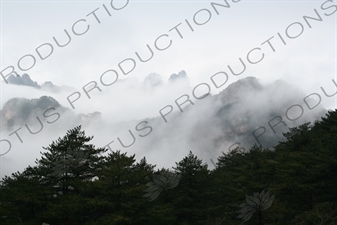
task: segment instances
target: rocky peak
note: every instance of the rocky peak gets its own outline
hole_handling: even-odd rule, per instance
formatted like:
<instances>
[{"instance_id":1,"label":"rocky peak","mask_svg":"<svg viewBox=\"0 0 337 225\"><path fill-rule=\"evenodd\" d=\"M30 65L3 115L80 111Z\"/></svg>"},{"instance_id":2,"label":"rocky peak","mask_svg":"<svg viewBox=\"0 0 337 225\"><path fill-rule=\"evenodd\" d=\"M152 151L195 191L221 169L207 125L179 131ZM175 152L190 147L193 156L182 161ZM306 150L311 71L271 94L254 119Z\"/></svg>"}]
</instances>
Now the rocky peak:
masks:
<instances>
[{"instance_id":1,"label":"rocky peak","mask_svg":"<svg viewBox=\"0 0 337 225\"><path fill-rule=\"evenodd\" d=\"M21 85L26 86L30 86L36 88L40 88L41 86L36 83L38 82L33 81L28 74L24 74L21 76L16 76L12 75L7 79L10 84Z\"/></svg>"},{"instance_id":2,"label":"rocky peak","mask_svg":"<svg viewBox=\"0 0 337 225\"><path fill-rule=\"evenodd\" d=\"M222 102L231 103L235 102L241 99L248 93L252 94L255 93L259 92L263 90L263 87L255 77L248 77L241 79L231 84L225 89L221 92L219 93L218 97Z\"/></svg>"},{"instance_id":3,"label":"rocky peak","mask_svg":"<svg viewBox=\"0 0 337 225\"><path fill-rule=\"evenodd\" d=\"M144 82L145 85L147 86L154 87L162 85L163 83L162 77L159 74L155 73L150 73L149 75L145 77Z\"/></svg>"}]
</instances>

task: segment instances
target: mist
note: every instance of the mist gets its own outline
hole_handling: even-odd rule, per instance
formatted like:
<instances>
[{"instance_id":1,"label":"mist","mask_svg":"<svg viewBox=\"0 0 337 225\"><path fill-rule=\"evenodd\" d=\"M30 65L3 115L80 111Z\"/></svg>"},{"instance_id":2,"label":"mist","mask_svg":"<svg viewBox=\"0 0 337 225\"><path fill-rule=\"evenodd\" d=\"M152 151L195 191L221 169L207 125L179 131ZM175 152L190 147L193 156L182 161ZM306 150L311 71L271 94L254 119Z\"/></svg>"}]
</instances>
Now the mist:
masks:
<instances>
[{"instance_id":1,"label":"mist","mask_svg":"<svg viewBox=\"0 0 337 225\"><path fill-rule=\"evenodd\" d=\"M8 143L1 141L1 176L9 175L13 172L22 170L29 165L34 165L34 161L40 157L40 152L52 142L65 135L68 130L80 124L88 136L94 136L92 143L97 147L104 147L112 151L120 150L129 154L136 154L137 159L146 157L149 163L156 164L160 168L173 166L191 151L199 157L212 168L211 160L215 161L222 152L226 152L238 147L246 151L254 144L261 144L266 148L270 148L282 140L282 133L287 132L290 127L297 126L305 122L313 122L323 116L328 111L322 106L323 99L330 99L322 91L318 94L304 93L281 79L268 84L263 84L258 78L248 77L231 83L231 79L223 73L219 73L210 77L208 81L192 87L190 83L188 74L182 70L170 76L165 82L159 74L151 73L142 81L132 78L117 81L114 87L104 92L94 91L90 93L91 100L85 99L74 102L75 110L66 98L73 93L76 89L70 89L53 92L26 86L10 84L2 87L9 88L10 92L3 91L2 106L13 97L31 99L37 99L43 96L50 96L61 104L58 108L32 109L26 119L17 121L9 130L2 126L0 138L10 140L12 147L10 151L4 154L8 149ZM330 89L326 89L327 93L332 93L331 88L335 83L331 82ZM13 109L20 108L17 104Z\"/></svg>"},{"instance_id":2,"label":"mist","mask_svg":"<svg viewBox=\"0 0 337 225\"><path fill-rule=\"evenodd\" d=\"M0 140L7 140L0 142L0 177L4 176L34 164L35 159L40 157L40 152L54 140L65 135L68 129L81 125L96 146L136 154L137 159L145 157L158 167L171 167L191 151L210 165L222 153L237 147L247 151L254 143L270 149L282 139L282 133L295 126L318 119L329 110L335 109L337 104L336 83L336 7L333 2L284 2L228 1L229 7L219 5L227 1L216 1L212 4L202 1L149 2L139 1L118 3L127 6L121 10L113 10L107 3L111 17L99 2L65 2L54 3L34 2L3 3L1 39L1 76L9 72L4 69L12 65L17 68L21 58L27 56L20 65L30 70L23 71L8 84L1 79L0 101L1 115ZM129 74L124 74L118 69L122 61L131 58L137 59L137 65ZM40 48L44 56L49 55L46 43L51 43L56 49L45 60L38 57L36 47L46 44ZM118 70L119 76L114 83L114 77L104 76L104 82L112 85L103 85L101 80L103 72L110 70ZM68 45L58 48L53 37L66 43L65 29L72 34ZM149 57L148 45L154 50L154 56L145 62L138 60L135 53ZM83 32L89 24L90 29L82 35L75 35L73 28L76 21L80 21L75 30ZM230 73L230 69L237 71L242 70L241 59L246 64L241 74ZM98 8L99 23L91 12ZM39 60L31 62L27 54L32 54ZM35 104L44 96L44 106ZM162 47L170 46L161 51L156 44Z\"/></svg>"}]
</instances>

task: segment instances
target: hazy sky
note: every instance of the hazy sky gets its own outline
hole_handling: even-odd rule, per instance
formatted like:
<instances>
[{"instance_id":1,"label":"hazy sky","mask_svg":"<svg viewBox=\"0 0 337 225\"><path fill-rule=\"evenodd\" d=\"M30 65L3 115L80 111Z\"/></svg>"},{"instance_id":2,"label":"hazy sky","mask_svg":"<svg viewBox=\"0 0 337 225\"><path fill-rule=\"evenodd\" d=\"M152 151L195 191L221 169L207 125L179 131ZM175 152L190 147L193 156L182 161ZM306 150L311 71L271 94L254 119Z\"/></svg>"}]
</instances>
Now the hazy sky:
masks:
<instances>
[{"instance_id":1,"label":"hazy sky","mask_svg":"<svg viewBox=\"0 0 337 225\"><path fill-rule=\"evenodd\" d=\"M116 1L56 1L0 0L0 71L5 77L11 71L10 66L19 74L28 73L32 79L40 84L50 80L57 85L65 85L73 87L81 93L81 97L75 104L77 113L86 113L95 111L116 113L115 120L140 119L158 114L158 109L173 102L179 95L175 89L165 89L166 97L152 96L156 101L150 99L151 93L140 97L132 94L138 94L128 87L123 90L122 85L102 86L100 79L102 74L111 69L118 73L118 79L133 78L141 82L149 73L159 73L166 84L170 75L185 69L192 87L204 82L210 83L210 77L221 70L229 75L228 84L248 76L257 77L263 85L281 78L307 94L316 92L322 95L321 86L332 94L336 89L331 79L337 80L337 5L337 1L283 1L279 0L259 1L228 1L229 8L219 6L226 5L226 1L166 1L162 0L148 1L126 0ZM1 75L0 108L9 99L15 97L37 98L42 93L27 88L16 88L5 83ZM89 100L81 88L94 80L103 92L94 89ZM247 67L244 73L238 76L231 75L228 65L238 72L241 68L239 58L242 58ZM336 98L323 98L321 103L328 109L336 109ZM57 95L50 94L66 107L72 108L66 99L70 92ZM143 63L137 57L136 52L144 59L149 58L150 54L147 45L153 50L153 58ZM71 40L67 46L60 47L54 42L53 37L62 45L68 42L64 29L69 33ZM103 78L105 83L113 82L116 77L110 73ZM247 54L252 50L249 59L256 63L264 53L263 60L255 64L247 62ZM321 17L322 21L307 19L308 25L303 16L318 18L317 12ZM147 109L140 112L135 116L133 112L143 105ZM128 72L133 66L134 70L126 75L122 73L121 68ZM43 140L40 145L46 145L51 140ZM212 89L213 94L219 93L220 89Z\"/></svg>"}]
</instances>

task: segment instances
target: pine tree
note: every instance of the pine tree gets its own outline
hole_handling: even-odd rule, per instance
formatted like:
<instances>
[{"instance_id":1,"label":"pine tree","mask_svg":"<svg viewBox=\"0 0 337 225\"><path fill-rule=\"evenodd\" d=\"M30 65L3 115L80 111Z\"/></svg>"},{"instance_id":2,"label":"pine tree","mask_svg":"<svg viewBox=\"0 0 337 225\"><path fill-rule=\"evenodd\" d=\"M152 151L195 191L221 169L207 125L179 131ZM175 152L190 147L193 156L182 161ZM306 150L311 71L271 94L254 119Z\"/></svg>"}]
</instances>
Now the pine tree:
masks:
<instances>
[{"instance_id":1,"label":"pine tree","mask_svg":"<svg viewBox=\"0 0 337 225\"><path fill-rule=\"evenodd\" d=\"M45 211L44 215L46 219L50 220L54 223L59 224L83 224L90 219L90 214L86 213L90 210L90 202L91 198L86 196L85 193L90 186L93 186L93 182L102 168L102 164L104 157L102 154L108 150L101 148L97 148L92 144L88 144L94 138L86 136L84 131L81 130L81 125L69 130L64 137L52 142L48 147L43 147L47 152L41 152L42 158L36 161L41 185L52 188L53 193L53 197L50 201Z\"/></svg>"},{"instance_id":2,"label":"pine tree","mask_svg":"<svg viewBox=\"0 0 337 225\"><path fill-rule=\"evenodd\" d=\"M52 142L48 147L42 147L48 152L41 152L42 158L37 161L37 165L41 171L44 178L44 182L49 185L52 185L55 189L56 194L67 194L71 192L79 192L79 182L84 181L89 181L96 177L98 172L100 169L103 158L101 154L107 151L107 149L101 148L96 149L94 145L88 143L94 138L85 136L85 132L81 130L81 126L78 126L68 131L64 137Z\"/></svg>"},{"instance_id":3,"label":"pine tree","mask_svg":"<svg viewBox=\"0 0 337 225\"><path fill-rule=\"evenodd\" d=\"M210 186L208 182L208 178L209 172L207 164L204 164L201 159L196 156L190 151L188 155L181 160L180 162L176 163L176 167L172 167L177 174L182 176L182 177L176 190L175 195L173 195L174 201L174 206L176 210L177 219L176 223L184 224L204 224L208 217L208 213L205 206L209 200L207 197L208 192L207 190Z\"/></svg>"},{"instance_id":4,"label":"pine tree","mask_svg":"<svg viewBox=\"0 0 337 225\"><path fill-rule=\"evenodd\" d=\"M48 200L51 199L51 190L45 187L40 185L40 179L36 172L36 168L28 166L22 173L18 172L13 173L9 178L9 176L5 176L0 183L0 224L26 224L30 223L35 224L42 224L41 215L48 203Z\"/></svg>"},{"instance_id":5,"label":"pine tree","mask_svg":"<svg viewBox=\"0 0 337 225\"><path fill-rule=\"evenodd\" d=\"M145 158L141 159L140 162L136 162L135 155L128 156L127 153L122 153L119 151L112 152L105 158L102 169L98 175L98 179L95 183L96 188L95 191L99 199L98 200L103 203L100 209L101 218L95 222L98 224L148 224L149 219L146 212L151 205L143 196L144 192L143 191L146 187L146 183L149 182L152 175L154 166L147 163Z\"/></svg>"}]
</instances>

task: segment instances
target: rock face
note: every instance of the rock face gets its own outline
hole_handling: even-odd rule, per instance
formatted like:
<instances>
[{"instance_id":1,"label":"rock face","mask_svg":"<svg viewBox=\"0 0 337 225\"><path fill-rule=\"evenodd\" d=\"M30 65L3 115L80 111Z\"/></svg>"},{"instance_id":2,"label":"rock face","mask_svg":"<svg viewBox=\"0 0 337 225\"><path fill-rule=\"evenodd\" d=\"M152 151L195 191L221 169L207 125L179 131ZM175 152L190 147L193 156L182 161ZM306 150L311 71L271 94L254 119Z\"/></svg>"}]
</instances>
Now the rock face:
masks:
<instances>
[{"instance_id":1,"label":"rock face","mask_svg":"<svg viewBox=\"0 0 337 225\"><path fill-rule=\"evenodd\" d=\"M189 149L199 151L225 151L236 143L240 143L241 147L248 149L254 144L261 144L265 147L272 147L284 137L282 133L287 132L289 128L308 122L313 122L325 115L327 111L320 105L312 110L308 109L306 103L314 100L309 98L304 102L305 94L283 81L277 81L268 85L262 85L255 77L248 77L231 84L217 95L210 95L201 100L194 101L195 104L184 104L183 113L179 111L173 112L168 116L166 124L160 116L146 120L155 128L148 139L153 141L145 141L138 149L176 149L177 151ZM106 127L102 121L100 112L76 115L66 108L62 106L52 97L42 96L41 98L29 100L21 98L15 98L8 101L0 112L1 118L1 129L11 130L17 126L21 126L32 121L36 124L36 115L42 115L48 109L54 107L59 113L68 112L66 119L66 124L79 124L88 126L94 123ZM146 82L152 86L160 85L162 81L159 75L153 74L147 77ZM182 70L178 75L174 74L169 78L172 80L187 79L186 73ZM123 122L111 126L117 129L122 129ZM294 105L300 105L304 110L302 115L298 107L289 108ZM290 118L296 118L300 115L298 119L294 120Z\"/></svg>"},{"instance_id":2,"label":"rock face","mask_svg":"<svg viewBox=\"0 0 337 225\"><path fill-rule=\"evenodd\" d=\"M244 79L243 79L231 84L219 94L216 98L217 100L221 100L224 104L232 103L245 98L247 94L254 94L260 91L263 91L263 87L258 81L255 77L248 77Z\"/></svg>"},{"instance_id":3,"label":"rock face","mask_svg":"<svg viewBox=\"0 0 337 225\"><path fill-rule=\"evenodd\" d=\"M51 81L48 81L40 85L35 81L32 80L28 74L24 74L21 76L16 76L12 75L8 77L8 83L14 85L18 85L32 87L38 89L39 89L50 92L55 92L53 93L64 91L70 91L74 90L73 88L66 86L58 86L54 85Z\"/></svg>"},{"instance_id":4,"label":"rock face","mask_svg":"<svg viewBox=\"0 0 337 225\"><path fill-rule=\"evenodd\" d=\"M36 88L40 88L41 86L36 83L38 82L34 82L30 77L28 74L24 74L21 76L16 76L12 75L7 78L9 79L7 79L10 84L20 85L33 87Z\"/></svg>"},{"instance_id":5,"label":"rock face","mask_svg":"<svg viewBox=\"0 0 337 225\"><path fill-rule=\"evenodd\" d=\"M20 126L26 123L28 123L34 118L39 115L43 115L46 110L50 108L60 109L65 111L65 108L63 107L54 99L51 97L43 96L38 99L34 99L30 100L22 98L15 98L11 99L5 103L0 113L2 118L1 123L1 129L8 130L12 129L15 126Z\"/></svg>"},{"instance_id":6,"label":"rock face","mask_svg":"<svg viewBox=\"0 0 337 225\"><path fill-rule=\"evenodd\" d=\"M193 105L187 103L183 113L179 112L173 113L168 117L168 123L163 125L162 118L156 118L150 121L154 124L162 124L155 127L152 138L156 141L146 146L141 147L145 149L159 149L165 146L176 151L190 149L197 152L214 151L219 152L228 150L238 146L232 144L238 143L247 150L255 144L262 144L262 147L271 148L283 139L283 133L289 131L289 128L300 125L306 122L313 122L325 115L327 111L321 105L310 111L303 100L307 96L295 88L283 81L277 81L268 85L261 85L259 81L253 77L247 77L229 85L228 87L218 94L198 101ZM302 113L295 107L286 114L288 108L295 104L301 105L305 111L299 119L292 121L286 118L295 118Z\"/></svg>"},{"instance_id":7,"label":"rock face","mask_svg":"<svg viewBox=\"0 0 337 225\"><path fill-rule=\"evenodd\" d=\"M215 110L215 116L217 123L224 135L216 141L218 144L226 142L230 143L239 142L243 144L248 148L254 144L261 144L265 147L271 147L277 144L278 140L282 140L283 136L282 132L287 132L289 127L297 126L305 122L312 121L319 118L324 115L326 111L322 107L315 112L314 115L306 115L302 118L296 121L286 121L286 117L285 113L287 109L294 104L306 104L301 100L306 96L290 85L283 81L277 81L271 84L264 86L260 84L256 78L252 77L248 77L230 85L218 95L214 97L215 101L219 103L219 108ZM258 139L254 137L259 135L266 129L264 134ZM278 127L274 124L285 121L286 127L282 122ZM269 123L275 126L275 133L270 126ZM256 130L260 127L265 127L260 129L260 133Z\"/></svg>"},{"instance_id":8,"label":"rock face","mask_svg":"<svg viewBox=\"0 0 337 225\"><path fill-rule=\"evenodd\" d=\"M62 117L68 117L67 123L71 122L74 126L78 124L87 125L92 122L99 122L101 119L101 113L97 112L86 114L82 114L76 115L69 109L61 105L52 97L43 96L38 99L33 99L29 100L24 98L15 98L11 99L5 103L3 107L0 111L1 121L1 125L0 129L10 131L26 124L37 124L37 116L42 122L46 120L46 116L43 116L48 109L54 108L56 111L51 111L48 115L56 112L63 115Z\"/></svg>"},{"instance_id":9,"label":"rock face","mask_svg":"<svg viewBox=\"0 0 337 225\"><path fill-rule=\"evenodd\" d=\"M183 70L181 71L177 74L172 74L169 79L169 82L172 83L178 81L187 81L188 83L188 78L186 72Z\"/></svg>"},{"instance_id":10,"label":"rock face","mask_svg":"<svg viewBox=\"0 0 337 225\"><path fill-rule=\"evenodd\" d=\"M307 96L282 80L278 80L270 84L264 86L260 84L256 78L252 77L248 77L230 85L218 95L213 98L220 103L219 108L215 110L217 124L221 126L223 137L219 142L230 142L229 137L233 137L232 141L238 141L244 144L248 148L255 144L261 144L265 147L271 147L277 144L279 140L283 140L283 133L288 131L289 128L300 125L306 122L313 122L325 115L327 111L321 105L312 111L307 108L306 103L302 100ZM300 105L304 110L303 116L300 109L296 107L292 108L288 111L289 108L296 104ZM299 117L298 119L294 120L291 119Z\"/></svg>"}]
</instances>

